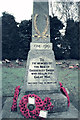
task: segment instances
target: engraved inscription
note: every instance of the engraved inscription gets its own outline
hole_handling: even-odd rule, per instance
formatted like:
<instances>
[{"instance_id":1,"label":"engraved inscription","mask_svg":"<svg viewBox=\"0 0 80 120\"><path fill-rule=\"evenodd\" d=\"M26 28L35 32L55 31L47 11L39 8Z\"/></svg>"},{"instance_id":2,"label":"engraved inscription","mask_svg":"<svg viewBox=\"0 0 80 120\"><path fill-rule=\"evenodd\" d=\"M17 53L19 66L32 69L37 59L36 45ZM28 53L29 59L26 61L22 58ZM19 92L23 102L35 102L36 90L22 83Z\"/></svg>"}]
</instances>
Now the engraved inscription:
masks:
<instances>
[{"instance_id":1,"label":"engraved inscription","mask_svg":"<svg viewBox=\"0 0 80 120\"><path fill-rule=\"evenodd\" d=\"M30 61L30 64L28 72L28 82L29 80L28 84L51 84L55 82L52 82L51 77L52 76L54 76L54 67L52 65L52 60L48 58L42 57L38 57L40 58L35 58Z\"/></svg>"},{"instance_id":2,"label":"engraved inscription","mask_svg":"<svg viewBox=\"0 0 80 120\"><path fill-rule=\"evenodd\" d=\"M30 46L31 49L41 49L39 50L44 49L48 50L47 49L49 50L50 48L52 51L52 44L50 43L46 44L48 43L31 43Z\"/></svg>"}]
</instances>

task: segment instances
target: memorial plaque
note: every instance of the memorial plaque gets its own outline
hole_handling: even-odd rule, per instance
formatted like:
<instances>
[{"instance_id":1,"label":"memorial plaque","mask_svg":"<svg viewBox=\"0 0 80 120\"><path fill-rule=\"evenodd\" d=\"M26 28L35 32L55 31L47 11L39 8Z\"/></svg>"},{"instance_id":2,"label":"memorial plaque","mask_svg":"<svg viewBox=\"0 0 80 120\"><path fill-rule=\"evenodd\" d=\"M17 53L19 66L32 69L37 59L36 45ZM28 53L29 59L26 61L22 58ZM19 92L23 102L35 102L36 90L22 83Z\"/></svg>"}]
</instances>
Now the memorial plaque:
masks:
<instances>
[{"instance_id":1,"label":"memorial plaque","mask_svg":"<svg viewBox=\"0 0 80 120\"><path fill-rule=\"evenodd\" d=\"M41 57L32 59L30 62L30 64L28 72L28 80L32 82L37 82L39 85L39 82L44 82L42 81L47 82L45 81L50 82L51 80L51 76L54 76L54 69L52 65L52 60L48 59L50 58L44 58L42 55ZM53 78L54 80L54 77ZM46 80L47 79L49 80Z\"/></svg>"},{"instance_id":2,"label":"memorial plaque","mask_svg":"<svg viewBox=\"0 0 80 120\"><path fill-rule=\"evenodd\" d=\"M28 78L27 85L37 85L41 84L39 85L44 84L42 85L47 84L45 85L50 84L48 85L53 84L56 82L56 78L55 73L56 72L54 68L54 65L52 59L47 58L49 57L40 56L42 57L35 58L30 61L30 65L28 71Z\"/></svg>"},{"instance_id":3,"label":"memorial plaque","mask_svg":"<svg viewBox=\"0 0 80 120\"><path fill-rule=\"evenodd\" d=\"M30 89L35 90L56 90L56 89L58 90L57 75L56 67L55 63L55 59L52 57L54 57L53 54L54 56L53 52L50 51L52 50L45 50L47 51L42 50L36 51L37 50L33 50L33 54L31 50L29 54L30 55L28 59L29 59L29 63L27 64L30 64L26 67L28 67L27 74L25 78L27 78L26 80L26 84L24 85L27 85L27 89L30 90Z\"/></svg>"}]
</instances>

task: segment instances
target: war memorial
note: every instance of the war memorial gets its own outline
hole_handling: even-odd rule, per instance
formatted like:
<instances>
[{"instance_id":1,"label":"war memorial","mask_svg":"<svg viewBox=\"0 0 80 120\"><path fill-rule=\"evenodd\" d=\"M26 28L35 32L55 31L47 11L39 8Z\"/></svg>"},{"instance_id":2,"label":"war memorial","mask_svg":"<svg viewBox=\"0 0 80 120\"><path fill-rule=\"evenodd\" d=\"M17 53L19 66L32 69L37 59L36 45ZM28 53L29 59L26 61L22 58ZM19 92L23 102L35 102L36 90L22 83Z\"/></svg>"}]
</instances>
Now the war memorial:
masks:
<instances>
[{"instance_id":1,"label":"war memorial","mask_svg":"<svg viewBox=\"0 0 80 120\"><path fill-rule=\"evenodd\" d=\"M58 77L56 68L55 57L52 44L50 41L50 29L49 12L49 8L48 1L44 2L43 2L40 0L37 2L38 1L33 1L33 6L32 25L32 41L30 44L30 51L29 51L26 65L26 69L24 81L24 85L15 89L16 92L15 93L17 97L14 96L14 102L12 98L7 99L3 108L3 118L34 118L34 119L39 117L44 118L76 118L77 114L77 112L75 108L70 104L69 97L65 89L62 85L58 80ZM16 110L12 108L12 110L11 111L12 100L15 105L17 109ZM7 109L8 104L9 106ZM20 88L20 92L19 90ZM75 112L75 116L74 114Z\"/></svg>"}]
</instances>

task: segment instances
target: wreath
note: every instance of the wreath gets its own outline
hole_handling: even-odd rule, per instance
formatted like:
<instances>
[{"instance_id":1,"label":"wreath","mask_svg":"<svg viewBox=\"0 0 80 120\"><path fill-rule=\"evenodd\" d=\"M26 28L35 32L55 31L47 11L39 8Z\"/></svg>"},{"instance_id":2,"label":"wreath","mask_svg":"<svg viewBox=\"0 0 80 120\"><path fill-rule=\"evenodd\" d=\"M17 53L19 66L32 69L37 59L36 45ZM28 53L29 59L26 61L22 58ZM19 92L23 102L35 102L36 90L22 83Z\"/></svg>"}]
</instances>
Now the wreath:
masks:
<instances>
[{"instance_id":1,"label":"wreath","mask_svg":"<svg viewBox=\"0 0 80 120\"><path fill-rule=\"evenodd\" d=\"M60 90L67 98L68 104L68 108L70 105L70 101L69 96L66 90L63 86L61 82L59 82L60 86Z\"/></svg>"},{"instance_id":2,"label":"wreath","mask_svg":"<svg viewBox=\"0 0 80 120\"><path fill-rule=\"evenodd\" d=\"M47 111L51 111L53 108L54 107L51 102L51 98L47 97L44 99L44 101L42 101L42 99L38 96L34 94L27 94L29 95L24 95L20 101L19 103L19 107L22 114L23 115L27 118L39 118L40 116L39 115L41 110ZM12 111L17 111L17 101L20 90L20 86L17 86L15 89L15 91L12 105L11 110ZM70 101L69 96L65 88L63 87L61 82L59 82L60 86L60 91L67 97L68 103L68 108L70 105ZM32 98L33 96L35 100L35 104L29 104L29 99L28 99L30 96Z\"/></svg>"},{"instance_id":3,"label":"wreath","mask_svg":"<svg viewBox=\"0 0 80 120\"><path fill-rule=\"evenodd\" d=\"M15 89L13 100L12 107L11 106L11 111L17 111L17 101L20 90L20 86L17 86Z\"/></svg>"},{"instance_id":4,"label":"wreath","mask_svg":"<svg viewBox=\"0 0 80 120\"><path fill-rule=\"evenodd\" d=\"M39 118L40 109L41 110L43 110L48 111L53 109L53 106L50 100L52 100L48 97L44 99L46 100L42 101L42 99L40 97L34 94L30 94L28 95L24 95L20 101L19 103L19 107L22 114L23 115L27 118ZM34 97L35 99L35 105L29 104L28 101L29 103L28 98L30 97Z\"/></svg>"}]
</instances>

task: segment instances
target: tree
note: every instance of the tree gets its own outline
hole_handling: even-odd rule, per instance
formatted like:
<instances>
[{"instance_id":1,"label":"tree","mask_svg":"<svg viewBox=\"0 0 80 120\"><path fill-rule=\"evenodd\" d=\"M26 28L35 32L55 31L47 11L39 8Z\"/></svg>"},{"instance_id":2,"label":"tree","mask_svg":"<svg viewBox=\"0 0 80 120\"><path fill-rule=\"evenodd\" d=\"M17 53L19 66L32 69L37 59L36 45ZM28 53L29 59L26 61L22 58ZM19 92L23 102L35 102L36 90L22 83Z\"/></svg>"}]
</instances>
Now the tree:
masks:
<instances>
[{"instance_id":1,"label":"tree","mask_svg":"<svg viewBox=\"0 0 80 120\"><path fill-rule=\"evenodd\" d=\"M6 59L4 58L11 59L16 59L18 54L19 44L19 36L17 24L18 24L15 20L14 16L9 14L10 13L3 12L2 21L2 59Z\"/></svg>"},{"instance_id":2,"label":"tree","mask_svg":"<svg viewBox=\"0 0 80 120\"><path fill-rule=\"evenodd\" d=\"M52 15L57 16L59 20L63 21L64 22L68 21L66 20L68 19L72 19L78 21L79 19L79 13L78 15L79 7L79 2L74 2L70 1L68 2L64 2L61 0L61 2L54 2L54 0L51 4L52 12L51 10Z\"/></svg>"},{"instance_id":3,"label":"tree","mask_svg":"<svg viewBox=\"0 0 80 120\"><path fill-rule=\"evenodd\" d=\"M30 48L30 44L32 33L32 21L30 20L23 20L20 24L16 22L14 16L8 13L4 12L3 11L2 20L2 59L6 59L4 58L11 59L26 59L27 57L28 52Z\"/></svg>"},{"instance_id":4,"label":"tree","mask_svg":"<svg viewBox=\"0 0 80 120\"><path fill-rule=\"evenodd\" d=\"M78 33L79 29L78 31L79 25L79 21L78 23L79 19L79 12L80 2L70 2L72 1L68 2L64 2L62 1L60 2L52 2L51 6L52 10L52 14L53 16L57 16L60 21L62 21L62 23L63 23L65 27L62 28L64 28L61 33L61 35L63 31L64 35L64 36L61 37L60 50L62 47L63 58L68 59L72 58L73 59L78 59L79 57L78 53L79 54L78 48L79 49L78 45L79 43L79 31ZM75 57L74 55L75 52ZM66 30L66 34L65 32ZM72 35L72 39L71 37ZM73 24L75 25L72 25ZM71 27L72 26L74 27Z\"/></svg>"},{"instance_id":5,"label":"tree","mask_svg":"<svg viewBox=\"0 0 80 120\"><path fill-rule=\"evenodd\" d=\"M30 44L32 36L32 20L23 20L19 25L19 34L20 38L19 45L19 58L21 58L26 59L28 54L28 52L30 48Z\"/></svg>"},{"instance_id":6,"label":"tree","mask_svg":"<svg viewBox=\"0 0 80 120\"><path fill-rule=\"evenodd\" d=\"M70 58L73 59L79 59L79 22L76 22L73 20L68 19L67 21L67 25L65 35L65 37L68 41L70 45Z\"/></svg>"},{"instance_id":7,"label":"tree","mask_svg":"<svg viewBox=\"0 0 80 120\"><path fill-rule=\"evenodd\" d=\"M60 45L61 45L61 42L62 42L62 37L61 37L61 34L59 30L63 28L64 25L62 23L60 20L59 21L57 17L50 17L50 34L51 36L50 37L51 37L51 41L53 43L54 54L55 54L55 57L56 59L63 59L63 56L62 56L62 47ZM60 47L59 47L60 46Z\"/></svg>"}]
</instances>

